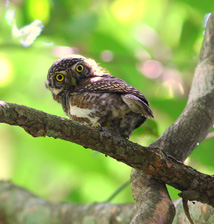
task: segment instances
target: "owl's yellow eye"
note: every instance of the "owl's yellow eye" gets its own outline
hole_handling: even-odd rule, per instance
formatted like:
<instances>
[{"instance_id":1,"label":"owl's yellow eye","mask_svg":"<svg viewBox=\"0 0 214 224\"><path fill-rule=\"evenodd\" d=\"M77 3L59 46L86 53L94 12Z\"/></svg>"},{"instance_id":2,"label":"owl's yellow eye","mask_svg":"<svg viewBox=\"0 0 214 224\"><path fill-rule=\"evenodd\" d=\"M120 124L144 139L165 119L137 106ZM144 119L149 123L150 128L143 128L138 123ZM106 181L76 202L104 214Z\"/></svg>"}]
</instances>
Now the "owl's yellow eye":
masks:
<instances>
[{"instance_id":1,"label":"owl's yellow eye","mask_svg":"<svg viewBox=\"0 0 214 224\"><path fill-rule=\"evenodd\" d=\"M84 69L83 65L79 64L76 66L76 71L78 72L82 72Z\"/></svg>"},{"instance_id":2,"label":"owl's yellow eye","mask_svg":"<svg viewBox=\"0 0 214 224\"><path fill-rule=\"evenodd\" d=\"M60 82L62 82L64 79L64 75L60 73L56 75L56 80Z\"/></svg>"}]
</instances>

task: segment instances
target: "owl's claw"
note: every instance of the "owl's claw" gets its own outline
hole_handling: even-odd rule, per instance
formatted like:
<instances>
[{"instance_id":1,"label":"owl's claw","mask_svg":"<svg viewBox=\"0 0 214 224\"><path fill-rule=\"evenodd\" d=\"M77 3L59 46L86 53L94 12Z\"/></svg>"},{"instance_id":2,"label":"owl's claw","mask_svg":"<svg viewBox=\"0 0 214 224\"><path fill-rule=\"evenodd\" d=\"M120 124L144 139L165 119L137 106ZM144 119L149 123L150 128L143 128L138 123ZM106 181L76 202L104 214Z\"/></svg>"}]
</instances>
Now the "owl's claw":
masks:
<instances>
[{"instance_id":1,"label":"owl's claw","mask_svg":"<svg viewBox=\"0 0 214 224\"><path fill-rule=\"evenodd\" d=\"M109 133L109 129L101 126L102 125L98 122L95 123L91 125L94 129L95 128L99 129L100 135L101 141L103 137L103 136L108 134Z\"/></svg>"},{"instance_id":2,"label":"owl's claw","mask_svg":"<svg viewBox=\"0 0 214 224\"><path fill-rule=\"evenodd\" d=\"M92 124L92 127L101 129L102 130L103 129L100 123L96 122L97 123Z\"/></svg>"}]
</instances>

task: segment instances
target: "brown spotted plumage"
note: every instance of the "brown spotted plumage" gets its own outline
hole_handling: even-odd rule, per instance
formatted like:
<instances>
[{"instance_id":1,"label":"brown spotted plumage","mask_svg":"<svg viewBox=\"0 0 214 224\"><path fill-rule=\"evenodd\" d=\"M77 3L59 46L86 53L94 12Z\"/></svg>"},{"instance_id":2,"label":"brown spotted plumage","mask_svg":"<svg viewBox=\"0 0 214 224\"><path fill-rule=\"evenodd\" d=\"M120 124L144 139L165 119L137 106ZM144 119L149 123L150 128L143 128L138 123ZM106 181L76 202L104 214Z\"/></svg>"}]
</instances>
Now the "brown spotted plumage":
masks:
<instances>
[{"instance_id":1,"label":"brown spotted plumage","mask_svg":"<svg viewBox=\"0 0 214 224\"><path fill-rule=\"evenodd\" d=\"M94 60L75 55L75 56L59 59L49 69L46 85L51 91L54 99L55 100L62 104L63 109L67 116L76 121L91 125L97 125L103 127L107 127L114 130L123 137L128 137L134 129L138 127L145 122L146 118L153 118L153 114L150 108L147 100L143 94L133 87L129 85L124 81L108 74L100 67L96 63Z\"/></svg>"}]
</instances>

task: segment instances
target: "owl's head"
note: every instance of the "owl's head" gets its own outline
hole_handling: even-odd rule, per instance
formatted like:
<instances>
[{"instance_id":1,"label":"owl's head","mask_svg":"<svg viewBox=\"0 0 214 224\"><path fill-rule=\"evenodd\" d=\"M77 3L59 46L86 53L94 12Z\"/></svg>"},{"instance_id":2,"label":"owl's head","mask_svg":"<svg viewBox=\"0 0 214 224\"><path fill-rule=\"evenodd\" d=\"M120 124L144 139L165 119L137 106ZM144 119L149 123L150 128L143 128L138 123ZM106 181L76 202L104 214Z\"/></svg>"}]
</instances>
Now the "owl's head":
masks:
<instances>
[{"instance_id":1,"label":"owl's head","mask_svg":"<svg viewBox=\"0 0 214 224\"><path fill-rule=\"evenodd\" d=\"M62 58L53 63L48 72L47 80L45 84L46 84L46 87L50 89L52 93L54 98L57 100L58 96L59 96L67 89L72 92L78 84L78 82L82 79L84 79L90 77L98 76L102 75L102 68L98 66L96 62L94 60L85 58L85 57L78 55L71 55L73 56L69 57Z\"/></svg>"}]
</instances>

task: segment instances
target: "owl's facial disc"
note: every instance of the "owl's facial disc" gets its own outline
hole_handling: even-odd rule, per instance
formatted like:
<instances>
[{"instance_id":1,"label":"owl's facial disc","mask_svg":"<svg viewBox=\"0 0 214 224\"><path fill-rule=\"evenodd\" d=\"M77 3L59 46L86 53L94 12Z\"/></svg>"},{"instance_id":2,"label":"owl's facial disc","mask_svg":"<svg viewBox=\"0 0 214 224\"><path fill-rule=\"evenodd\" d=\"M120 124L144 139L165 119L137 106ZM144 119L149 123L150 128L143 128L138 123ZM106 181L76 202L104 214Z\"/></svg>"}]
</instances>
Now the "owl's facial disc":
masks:
<instances>
[{"instance_id":1,"label":"owl's facial disc","mask_svg":"<svg viewBox=\"0 0 214 224\"><path fill-rule=\"evenodd\" d=\"M52 92L53 96L59 98L65 93L68 91L72 92L76 87L81 80L82 79L93 76L97 76L100 70L97 65L95 61L91 59L87 59L81 56L79 56L73 55L72 57L68 57L60 59L53 63L48 72L48 77L46 83L46 87Z\"/></svg>"},{"instance_id":2,"label":"owl's facial disc","mask_svg":"<svg viewBox=\"0 0 214 224\"><path fill-rule=\"evenodd\" d=\"M66 77L67 73L63 71L62 72L50 73L48 74L48 78L45 84L47 86L45 87L51 90L49 91L51 91L53 95L57 96L58 95L64 90L65 86Z\"/></svg>"},{"instance_id":3,"label":"owl's facial disc","mask_svg":"<svg viewBox=\"0 0 214 224\"><path fill-rule=\"evenodd\" d=\"M52 86L50 80L47 80L45 84L46 88L48 88L52 93L52 94L57 96L57 95L63 91L63 88L56 88Z\"/></svg>"}]
</instances>

